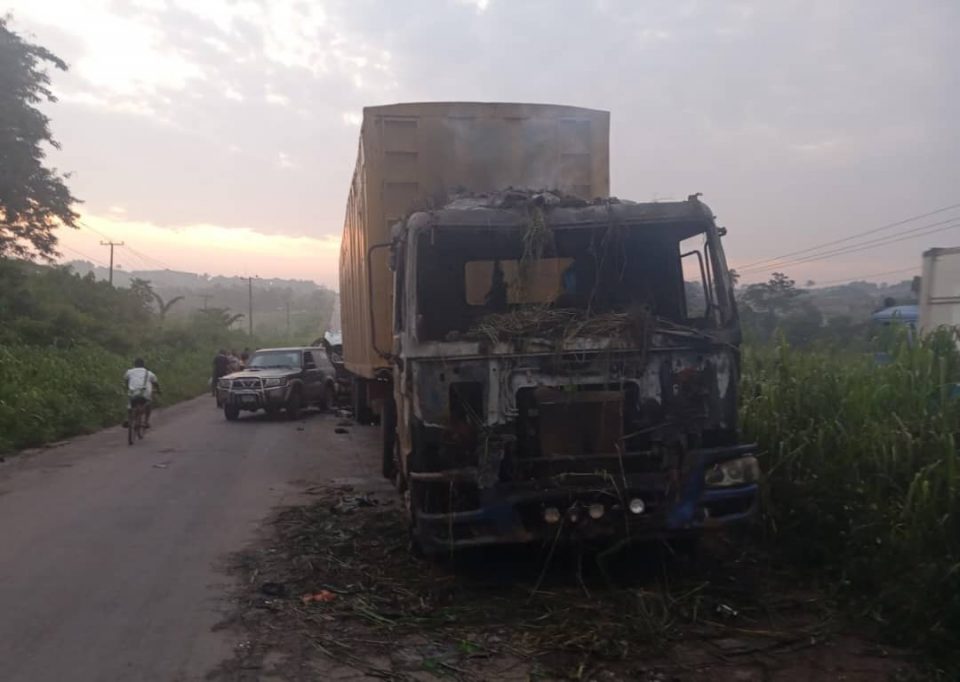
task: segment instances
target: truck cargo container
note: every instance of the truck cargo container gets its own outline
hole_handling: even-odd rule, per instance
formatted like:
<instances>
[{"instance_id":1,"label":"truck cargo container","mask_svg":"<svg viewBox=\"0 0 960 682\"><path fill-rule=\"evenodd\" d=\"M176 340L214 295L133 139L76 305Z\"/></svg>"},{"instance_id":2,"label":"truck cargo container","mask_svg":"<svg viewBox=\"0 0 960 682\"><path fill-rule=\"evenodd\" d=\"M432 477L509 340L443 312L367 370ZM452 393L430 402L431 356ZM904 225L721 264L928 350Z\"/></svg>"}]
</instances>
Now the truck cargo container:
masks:
<instances>
[{"instance_id":1,"label":"truck cargo container","mask_svg":"<svg viewBox=\"0 0 960 682\"><path fill-rule=\"evenodd\" d=\"M391 348L392 278L384 251L368 255L369 246L390 240L390 227L416 209L443 205L451 194L464 189L479 192L499 190L510 186L557 188L585 198L604 197L609 194L609 113L601 111L557 105L453 102L392 104L364 109L356 165L349 192L340 255L340 284L344 365L354 375L353 398L356 415L364 422L379 414L392 369L383 351Z\"/></svg>"}]
</instances>

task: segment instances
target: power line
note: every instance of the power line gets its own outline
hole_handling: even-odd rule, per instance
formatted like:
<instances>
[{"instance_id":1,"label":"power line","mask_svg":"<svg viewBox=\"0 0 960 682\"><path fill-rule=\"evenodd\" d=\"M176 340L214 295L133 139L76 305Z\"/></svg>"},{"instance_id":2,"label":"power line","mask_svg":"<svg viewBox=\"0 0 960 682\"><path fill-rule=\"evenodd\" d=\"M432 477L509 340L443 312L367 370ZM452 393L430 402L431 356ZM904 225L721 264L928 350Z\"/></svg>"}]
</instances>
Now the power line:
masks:
<instances>
[{"instance_id":1,"label":"power line","mask_svg":"<svg viewBox=\"0 0 960 682\"><path fill-rule=\"evenodd\" d=\"M763 259L746 264L737 269L738 271L760 267L775 263L780 260L822 249L823 248L846 242L864 236L916 221L929 216L936 215L960 207L960 202L931 211L907 218L875 228L863 231L844 238L839 239L815 245L811 247L790 252L768 259Z\"/></svg>"},{"instance_id":2,"label":"power line","mask_svg":"<svg viewBox=\"0 0 960 682\"><path fill-rule=\"evenodd\" d=\"M102 267L107 267L107 265L101 261L97 260L74 248L70 247L60 244L59 247L66 250L71 252L93 263Z\"/></svg>"},{"instance_id":3,"label":"power line","mask_svg":"<svg viewBox=\"0 0 960 682\"><path fill-rule=\"evenodd\" d=\"M111 240L112 238L101 231L82 221L78 221L78 224L82 227L88 229L98 235L102 238L106 240Z\"/></svg>"},{"instance_id":4,"label":"power line","mask_svg":"<svg viewBox=\"0 0 960 682\"><path fill-rule=\"evenodd\" d=\"M148 256L129 246L124 247L137 256L147 264L152 263L164 269L171 270L175 269L162 261L152 256Z\"/></svg>"},{"instance_id":5,"label":"power line","mask_svg":"<svg viewBox=\"0 0 960 682\"><path fill-rule=\"evenodd\" d=\"M782 267L808 263L879 247L960 227L960 218L952 218L952 219L915 228L906 232L904 236L891 235L833 250L818 253L792 260L781 261L770 265L750 268L749 270L736 270L741 274L753 274ZM945 223L953 223L937 229L927 229L941 225Z\"/></svg>"},{"instance_id":6,"label":"power line","mask_svg":"<svg viewBox=\"0 0 960 682\"><path fill-rule=\"evenodd\" d=\"M173 269L167 264L152 256L148 256L128 245L121 244L126 249L141 259L143 263L149 267L151 263L169 270ZM100 230L80 220L79 225L84 228L88 229L108 241L112 241L112 238Z\"/></svg>"},{"instance_id":7,"label":"power line","mask_svg":"<svg viewBox=\"0 0 960 682\"><path fill-rule=\"evenodd\" d=\"M817 282L813 285L819 287L840 283L852 282L864 279L908 272L915 272L919 270L918 266L899 269L860 275L822 282Z\"/></svg>"}]
</instances>

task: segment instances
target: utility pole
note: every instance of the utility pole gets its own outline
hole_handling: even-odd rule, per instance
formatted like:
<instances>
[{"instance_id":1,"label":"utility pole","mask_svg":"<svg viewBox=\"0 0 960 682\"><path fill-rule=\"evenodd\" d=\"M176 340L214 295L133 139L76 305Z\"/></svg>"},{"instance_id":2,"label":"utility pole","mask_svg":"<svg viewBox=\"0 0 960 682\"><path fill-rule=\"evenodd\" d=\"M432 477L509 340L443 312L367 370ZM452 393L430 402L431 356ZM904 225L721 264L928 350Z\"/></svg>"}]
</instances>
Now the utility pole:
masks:
<instances>
[{"instance_id":1,"label":"utility pole","mask_svg":"<svg viewBox=\"0 0 960 682\"><path fill-rule=\"evenodd\" d=\"M248 324L249 336L253 338L253 308L252 285L253 277L247 277L248 283Z\"/></svg>"},{"instance_id":2,"label":"utility pole","mask_svg":"<svg viewBox=\"0 0 960 682\"><path fill-rule=\"evenodd\" d=\"M124 242L103 241L99 242L101 246L110 246L109 277L109 283L112 287L113 283L114 257L114 247L119 246L124 246Z\"/></svg>"}]
</instances>

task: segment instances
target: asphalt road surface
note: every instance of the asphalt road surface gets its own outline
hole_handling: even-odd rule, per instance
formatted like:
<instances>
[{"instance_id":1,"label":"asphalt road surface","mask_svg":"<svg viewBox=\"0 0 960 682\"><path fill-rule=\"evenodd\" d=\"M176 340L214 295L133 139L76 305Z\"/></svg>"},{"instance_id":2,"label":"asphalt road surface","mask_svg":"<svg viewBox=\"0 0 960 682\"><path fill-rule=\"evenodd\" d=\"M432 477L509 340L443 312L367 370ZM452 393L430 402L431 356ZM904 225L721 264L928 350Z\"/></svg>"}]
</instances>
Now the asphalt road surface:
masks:
<instances>
[{"instance_id":1,"label":"asphalt road surface","mask_svg":"<svg viewBox=\"0 0 960 682\"><path fill-rule=\"evenodd\" d=\"M84 437L54 448L11 458L0 466L0 680L11 682L122 680L155 681L198 680L234 652L230 636L212 630L226 609L231 578L222 571L229 555L255 539L258 525L276 506L295 502L307 482L347 478L376 478L375 429L350 429L348 434L334 434L335 416L313 413L294 423L254 416L229 424L207 397L154 413L153 428L142 442L128 447L124 430L117 428Z\"/></svg>"}]
</instances>

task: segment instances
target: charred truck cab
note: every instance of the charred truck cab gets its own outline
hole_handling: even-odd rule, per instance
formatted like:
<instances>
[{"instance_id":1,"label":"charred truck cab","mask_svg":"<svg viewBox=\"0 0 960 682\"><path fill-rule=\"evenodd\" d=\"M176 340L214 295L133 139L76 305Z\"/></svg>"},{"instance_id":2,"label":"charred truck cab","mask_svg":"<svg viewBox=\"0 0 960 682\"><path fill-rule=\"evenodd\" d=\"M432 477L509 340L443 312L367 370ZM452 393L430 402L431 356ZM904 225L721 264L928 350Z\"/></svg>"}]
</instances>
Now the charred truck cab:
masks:
<instances>
[{"instance_id":1,"label":"charred truck cab","mask_svg":"<svg viewBox=\"0 0 960 682\"><path fill-rule=\"evenodd\" d=\"M609 541L680 536L745 519L756 511L758 495L758 466L753 445L739 442L737 424L740 332L729 273L712 213L695 195L684 202L634 203L612 199L587 201L559 193L504 192L456 198L439 209L415 212L393 227L391 242L370 246L368 257L389 249L393 307L392 348L378 349L392 368L392 397L384 404L384 473L394 478L405 499L415 541L428 553L485 545L560 540ZM371 338L386 336L371 315Z\"/></svg>"}]
</instances>

